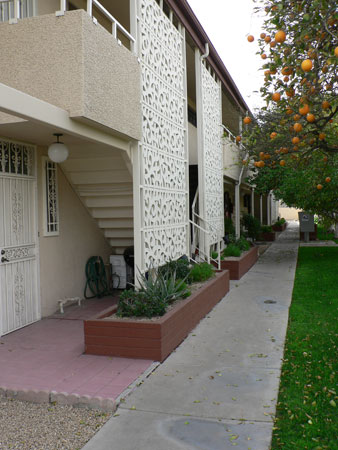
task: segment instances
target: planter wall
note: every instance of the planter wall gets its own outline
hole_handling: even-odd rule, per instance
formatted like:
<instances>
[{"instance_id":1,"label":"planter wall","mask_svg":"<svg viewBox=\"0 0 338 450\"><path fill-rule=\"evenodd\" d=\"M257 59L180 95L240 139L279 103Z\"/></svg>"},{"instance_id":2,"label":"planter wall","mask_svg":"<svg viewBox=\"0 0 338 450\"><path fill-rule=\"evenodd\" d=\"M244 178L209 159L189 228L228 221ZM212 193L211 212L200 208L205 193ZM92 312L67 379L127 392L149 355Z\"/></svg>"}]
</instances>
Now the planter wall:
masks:
<instances>
[{"instance_id":1,"label":"planter wall","mask_svg":"<svg viewBox=\"0 0 338 450\"><path fill-rule=\"evenodd\" d=\"M222 271L189 297L176 305L162 317L156 320L132 320L104 319L116 311L116 307L105 311L98 317L84 321L85 347L85 354L91 354L150 359L162 362L186 337L189 333L199 322L229 291L229 271Z\"/></svg>"},{"instance_id":2,"label":"planter wall","mask_svg":"<svg viewBox=\"0 0 338 450\"><path fill-rule=\"evenodd\" d=\"M260 234L259 240L266 241L275 241L276 237L275 232L273 231L271 232L265 232Z\"/></svg>"},{"instance_id":3,"label":"planter wall","mask_svg":"<svg viewBox=\"0 0 338 450\"><path fill-rule=\"evenodd\" d=\"M287 225L286 221L285 223L279 226L273 225L272 227L273 231L277 232L281 232L285 230L287 226Z\"/></svg>"},{"instance_id":4,"label":"planter wall","mask_svg":"<svg viewBox=\"0 0 338 450\"><path fill-rule=\"evenodd\" d=\"M258 258L258 247L253 246L249 251L245 252L239 257L229 257L222 261L221 262L221 266L222 270L229 270L231 280L239 280L256 262Z\"/></svg>"}]
</instances>

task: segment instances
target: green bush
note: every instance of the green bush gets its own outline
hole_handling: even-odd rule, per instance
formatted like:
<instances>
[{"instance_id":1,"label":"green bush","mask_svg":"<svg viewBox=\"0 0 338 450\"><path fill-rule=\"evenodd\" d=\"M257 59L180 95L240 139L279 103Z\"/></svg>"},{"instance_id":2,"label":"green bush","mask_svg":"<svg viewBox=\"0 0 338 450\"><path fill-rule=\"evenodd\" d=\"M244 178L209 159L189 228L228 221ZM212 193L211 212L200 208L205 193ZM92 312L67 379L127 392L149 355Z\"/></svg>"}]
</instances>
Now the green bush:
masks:
<instances>
[{"instance_id":1,"label":"green bush","mask_svg":"<svg viewBox=\"0 0 338 450\"><path fill-rule=\"evenodd\" d=\"M216 260L218 257L218 252L214 251L212 252L211 253L211 258Z\"/></svg>"},{"instance_id":2,"label":"green bush","mask_svg":"<svg viewBox=\"0 0 338 450\"><path fill-rule=\"evenodd\" d=\"M225 218L224 223L224 230L225 234L234 235L235 233L235 228L231 218Z\"/></svg>"},{"instance_id":3,"label":"green bush","mask_svg":"<svg viewBox=\"0 0 338 450\"><path fill-rule=\"evenodd\" d=\"M192 268L189 275L189 280L192 282L197 282L204 281L210 278L215 274L213 266L205 262L206 263L195 264Z\"/></svg>"},{"instance_id":4,"label":"green bush","mask_svg":"<svg viewBox=\"0 0 338 450\"><path fill-rule=\"evenodd\" d=\"M154 276L149 275L148 277L141 273L139 278L140 290L136 291L128 290L123 292L120 297L117 311L117 315L121 317L140 316L152 317L164 314L169 304L179 298L185 298L191 294L184 280L176 279L175 274L171 275L168 271L164 274L159 271L155 271Z\"/></svg>"},{"instance_id":5,"label":"green bush","mask_svg":"<svg viewBox=\"0 0 338 450\"><path fill-rule=\"evenodd\" d=\"M180 279L182 280L186 279L190 272L190 263L188 259L186 258L181 258L183 259L173 260L168 262L164 265L159 268L159 272L163 275L168 274L168 276L175 276L176 279Z\"/></svg>"},{"instance_id":6,"label":"green bush","mask_svg":"<svg viewBox=\"0 0 338 450\"><path fill-rule=\"evenodd\" d=\"M261 232L263 233L267 233L272 232L272 227L267 225L263 225L265 226L261 226Z\"/></svg>"},{"instance_id":7,"label":"green bush","mask_svg":"<svg viewBox=\"0 0 338 450\"><path fill-rule=\"evenodd\" d=\"M261 231L261 226L260 221L256 218L249 214L243 215L242 222L243 225L247 230L248 237L252 238L253 240L257 239Z\"/></svg>"},{"instance_id":8,"label":"green bush","mask_svg":"<svg viewBox=\"0 0 338 450\"><path fill-rule=\"evenodd\" d=\"M237 245L233 244L230 244L224 249L223 254L226 257L232 256L239 257L241 254L241 250Z\"/></svg>"},{"instance_id":9,"label":"green bush","mask_svg":"<svg viewBox=\"0 0 338 450\"><path fill-rule=\"evenodd\" d=\"M246 251L250 249L250 243L246 240L244 236L241 236L235 243L236 246L242 251Z\"/></svg>"},{"instance_id":10,"label":"green bush","mask_svg":"<svg viewBox=\"0 0 338 450\"><path fill-rule=\"evenodd\" d=\"M282 218L278 220L272 225L277 226L281 226L287 221L283 218Z\"/></svg>"}]
</instances>

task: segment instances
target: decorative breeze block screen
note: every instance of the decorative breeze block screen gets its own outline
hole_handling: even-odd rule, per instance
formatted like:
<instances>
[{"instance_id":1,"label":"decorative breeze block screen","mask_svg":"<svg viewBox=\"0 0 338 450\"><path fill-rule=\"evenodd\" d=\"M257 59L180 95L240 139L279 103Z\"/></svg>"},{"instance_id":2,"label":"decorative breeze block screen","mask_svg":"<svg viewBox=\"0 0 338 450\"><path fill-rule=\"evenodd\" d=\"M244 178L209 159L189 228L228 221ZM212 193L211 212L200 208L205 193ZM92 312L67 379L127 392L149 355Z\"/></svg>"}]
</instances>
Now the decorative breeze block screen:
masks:
<instances>
[{"instance_id":1,"label":"decorative breeze block screen","mask_svg":"<svg viewBox=\"0 0 338 450\"><path fill-rule=\"evenodd\" d=\"M184 37L169 20L155 0L140 0L140 22L139 27L141 68L142 72L142 92L143 138L141 144L141 185L142 239L143 269L163 264L170 259L175 259L188 253L188 240L187 173L188 168L187 151L185 143L186 120L185 65L185 46Z\"/></svg>"}]
</instances>

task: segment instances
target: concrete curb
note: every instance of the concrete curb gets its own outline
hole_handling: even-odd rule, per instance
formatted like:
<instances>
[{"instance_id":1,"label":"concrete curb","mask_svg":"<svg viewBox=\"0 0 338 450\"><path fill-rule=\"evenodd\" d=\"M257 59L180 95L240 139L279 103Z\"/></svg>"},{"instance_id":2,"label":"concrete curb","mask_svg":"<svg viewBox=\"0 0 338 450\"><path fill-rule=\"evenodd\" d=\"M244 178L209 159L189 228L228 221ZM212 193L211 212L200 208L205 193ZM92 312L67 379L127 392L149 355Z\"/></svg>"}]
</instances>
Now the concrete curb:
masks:
<instances>
[{"instance_id":1,"label":"concrete curb","mask_svg":"<svg viewBox=\"0 0 338 450\"><path fill-rule=\"evenodd\" d=\"M82 396L75 394L69 394L64 392L60 393L54 391L24 390L17 390L4 387L0 387L0 396L21 401L36 403L48 403L53 404L74 406L75 407L101 410L105 412L114 412L117 407L117 403L114 399L98 397L91 397L86 395Z\"/></svg>"}]
</instances>

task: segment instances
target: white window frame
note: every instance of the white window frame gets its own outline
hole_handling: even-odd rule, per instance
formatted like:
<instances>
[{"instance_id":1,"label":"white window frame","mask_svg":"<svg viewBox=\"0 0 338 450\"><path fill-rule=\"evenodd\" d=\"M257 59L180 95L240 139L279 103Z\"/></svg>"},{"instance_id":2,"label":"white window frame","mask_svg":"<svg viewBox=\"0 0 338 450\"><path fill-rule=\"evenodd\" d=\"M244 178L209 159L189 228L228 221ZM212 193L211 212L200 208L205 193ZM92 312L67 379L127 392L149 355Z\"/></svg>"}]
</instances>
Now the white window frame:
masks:
<instances>
[{"instance_id":1,"label":"white window frame","mask_svg":"<svg viewBox=\"0 0 338 450\"><path fill-rule=\"evenodd\" d=\"M42 165L43 205L43 237L59 236L60 232L59 209L58 182L58 171L57 164L53 162L47 157L42 157ZM55 204L54 206L56 210L54 223L50 221L50 217L51 213L49 198L50 196L50 192L49 188L47 164L50 165L55 172L54 184L53 185L55 193ZM51 231L51 227L55 226L55 229Z\"/></svg>"}]
</instances>

